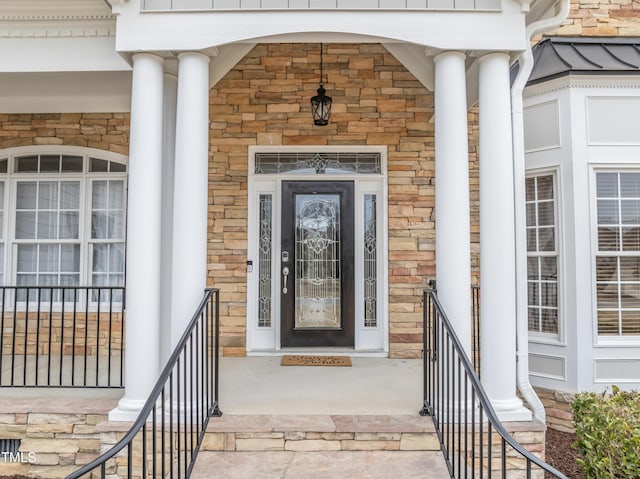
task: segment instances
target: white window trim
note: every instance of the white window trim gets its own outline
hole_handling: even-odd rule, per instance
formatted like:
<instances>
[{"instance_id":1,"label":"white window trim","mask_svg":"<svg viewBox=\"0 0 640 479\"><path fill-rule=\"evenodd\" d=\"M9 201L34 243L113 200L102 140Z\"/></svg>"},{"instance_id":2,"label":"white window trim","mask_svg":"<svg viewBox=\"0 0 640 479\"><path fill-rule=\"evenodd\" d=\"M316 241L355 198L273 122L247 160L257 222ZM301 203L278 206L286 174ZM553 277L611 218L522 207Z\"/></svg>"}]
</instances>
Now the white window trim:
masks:
<instances>
[{"instance_id":1,"label":"white window trim","mask_svg":"<svg viewBox=\"0 0 640 479\"><path fill-rule=\"evenodd\" d=\"M526 169L525 178L529 178L543 176L552 176L554 192L555 238L556 242L557 270L558 331L558 333L547 333L535 331L528 331L528 341L532 343L547 344L557 346L566 346L566 330L567 326L565 306L565 286L564 237L562 207L562 198L560 180L562 171L560 166L530 169ZM525 274L525 280L528 285L528 268ZM528 293L527 295L527 322L528 320ZM530 257L527 250L527 258Z\"/></svg>"},{"instance_id":2,"label":"white window trim","mask_svg":"<svg viewBox=\"0 0 640 479\"><path fill-rule=\"evenodd\" d=\"M607 348L612 347L616 348L633 347L640 345L640 335L627 335L611 336L598 334L596 263L596 257L599 251L598 244L597 229L598 225L597 214L597 191L596 174L601 172L610 173L619 173L629 172L640 173L640 169L637 165L631 165L628 163L610 163L605 164L589 164L589 192L591 255L591 276L590 280L591 290L591 299L593 346L595 348Z\"/></svg>"},{"instance_id":3,"label":"white window trim","mask_svg":"<svg viewBox=\"0 0 640 479\"><path fill-rule=\"evenodd\" d=\"M388 250L388 214L387 163L387 147L362 145L350 146L278 146L249 146L248 171L248 260L253 261L253 273L247 274L247 355L258 355L282 354L280 343L280 319L277 314L280 310L280 295L276 294L277 288L272 287L272 306L273 314L271 327L258 327L256 305L255 305L258 265L257 243L258 207L260 194L273 194L272 259L272 284L279 284L280 264L280 232L278 226L281 221L280 201L282 181L355 181L354 205L366 194L376 193L379 197L379 206L378 217L380 222L378 236L380 240L377 259L381 269L377 291L378 295L378 323L376 327L363 327L364 315L356 295L356 316L354 353L369 356L387 356L389 351ZM381 154L381 174L302 174L298 173L266 174L255 174L255 153L260 152L377 152ZM367 337L371 335L378 335L381 347L373 350L359 344L371 342ZM356 205L356 237L363 237L363 221ZM356 288L364 282L363 276L357 269L354 278ZM356 248L356 262L363 262L363 252L361 248ZM269 342L275 346L266 348L260 345Z\"/></svg>"},{"instance_id":4,"label":"white window trim","mask_svg":"<svg viewBox=\"0 0 640 479\"><path fill-rule=\"evenodd\" d=\"M89 172L89 157L112 161L123 164L128 167L128 158L123 155L99 149L73 146L53 145L33 145L31 146L17 147L0 150L0 159L9 158L7 173L0 174L0 181L5 181L3 230L4 236L2 240L5 244L4 253L4 284L11 286L16 286L17 263L17 255L14 251L15 246L22 241L15 238L16 197L15 199L16 185L19 181L55 181L76 180L80 182L79 241L65 240L55 242L79 243L81 247L79 287L92 286L92 267L91 246L94 242L90 236L91 212L91 196L92 180L122 180L124 184L125 199L125 205L123 213L123 223L124 233L122 241L126 246L126 229L127 171L114 173L108 172ZM33 155L55 155L66 154L84 157L83 172L47 173L14 173L14 157Z\"/></svg>"}]
</instances>

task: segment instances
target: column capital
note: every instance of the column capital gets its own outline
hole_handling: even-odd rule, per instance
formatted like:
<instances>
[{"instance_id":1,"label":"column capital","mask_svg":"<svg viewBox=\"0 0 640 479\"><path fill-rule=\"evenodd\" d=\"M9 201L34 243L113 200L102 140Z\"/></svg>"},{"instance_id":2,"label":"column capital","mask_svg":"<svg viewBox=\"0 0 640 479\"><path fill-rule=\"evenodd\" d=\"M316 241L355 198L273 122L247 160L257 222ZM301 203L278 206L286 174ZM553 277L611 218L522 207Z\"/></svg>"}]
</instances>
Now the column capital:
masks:
<instances>
[{"instance_id":1,"label":"column capital","mask_svg":"<svg viewBox=\"0 0 640 479\"><path fill-rule=\"evenodd\" d=\"M438 63L437 62L445 57L448 58L455 56L461 57L464 61L467 55L464 52L456 50L447 50L449 51L444 51L440 53L434 57L434 62Z\"/></svg>"},{"instance_id":2,"label":"column capital","mask_svg":"<svg viewBox=\"0 0 640 479\"><path fill-rule=\"evenodd\" d=\"M510 56L508 53L500 51L493 51L495 52L490 52L483 55L478 58L478 63L482 64L483 63L488 60L495 59L504 59L508 62L510 58Z\"/></svg>"},{"instance_id":3,"label":"column capital","mask_svg":"<svg viewBox=\"0 0 640 479\"><path fill-rule=\"evenodd\" d=\"M196 58L200 57L203 59L205 59L207 63L210 63L210 56L202 52L196 51L184 51L177 54L177 56L178 60L181 61L186 58Z\"/></svg>"},{"instance_id":4,"label":"column capital","mask_svg":"<svg viewBox=\"0 0 640 479\"><path fill-rule=\"evenodd\" d=\"M154 60L160 63L164 63L164 59L160 56L154 53L150 52L138 52L133 54L131 58L135 63L135 60L143 58L148 58L146 59Z\"/></svg>"}]
</instances>

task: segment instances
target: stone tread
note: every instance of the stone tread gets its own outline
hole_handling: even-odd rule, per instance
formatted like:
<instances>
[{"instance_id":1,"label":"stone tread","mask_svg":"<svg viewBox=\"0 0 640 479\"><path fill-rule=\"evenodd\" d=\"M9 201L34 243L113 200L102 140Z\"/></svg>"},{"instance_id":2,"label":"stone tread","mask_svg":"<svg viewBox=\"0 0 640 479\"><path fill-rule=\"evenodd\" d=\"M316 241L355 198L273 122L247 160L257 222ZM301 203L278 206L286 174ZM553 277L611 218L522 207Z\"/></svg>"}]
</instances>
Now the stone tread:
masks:
<instances>
[{"instance_id":1,"label":"stone tread","mask_svg":"<svg viewBox=\"0 0 640 479\"><path fill-rule=\"evenodd\" d=\"M211 418L206 432L251 432L256 433L265 432L336 432L377 433L395 432L406 433L431 433L435 431L431 417L400 415L275 415L229 415L218 418Z\"/></svg>"}]
</instances>

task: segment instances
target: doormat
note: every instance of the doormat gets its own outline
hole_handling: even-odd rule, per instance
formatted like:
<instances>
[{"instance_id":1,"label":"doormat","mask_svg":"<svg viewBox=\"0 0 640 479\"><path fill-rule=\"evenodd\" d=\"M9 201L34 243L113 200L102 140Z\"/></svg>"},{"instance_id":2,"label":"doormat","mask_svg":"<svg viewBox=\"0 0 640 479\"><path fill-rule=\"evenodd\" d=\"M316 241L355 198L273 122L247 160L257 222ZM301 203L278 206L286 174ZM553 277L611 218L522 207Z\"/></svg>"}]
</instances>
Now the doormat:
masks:
<instances>
[{"instance_id":1,"label":"doormat","mask_svg":"<svg viewBox=\"0 0 640 479\"><path fill-rule=\"evenodd\" d=\"M281 362L281 366L353 366L349 356L325 356L303 355L284 355Z\"/></svg>"}]
</instances>

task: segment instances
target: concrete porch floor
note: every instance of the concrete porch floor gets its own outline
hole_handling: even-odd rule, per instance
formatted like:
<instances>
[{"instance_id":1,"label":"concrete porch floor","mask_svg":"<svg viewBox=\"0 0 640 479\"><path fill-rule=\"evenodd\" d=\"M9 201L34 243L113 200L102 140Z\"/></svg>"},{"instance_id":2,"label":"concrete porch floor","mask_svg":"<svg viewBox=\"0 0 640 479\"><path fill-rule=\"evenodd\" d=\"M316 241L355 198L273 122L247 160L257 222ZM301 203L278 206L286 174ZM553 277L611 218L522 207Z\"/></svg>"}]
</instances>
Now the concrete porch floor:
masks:
<instances>
[{"instance_id":1,"label":"concrete porch floor","mask_svg":"<svg viewBox=\"0 0 640 479\"><path fill-rule=\"evenodd\" d=\"M422 403L422 361L417 359L351 358L352 367L304 366L280 366L281 357L225 357L220 359L220 386L219 403L224 414L270 415L287 414L311 415L318 414L361 415L417 415Z\"/></svg>"}]
</instances>

